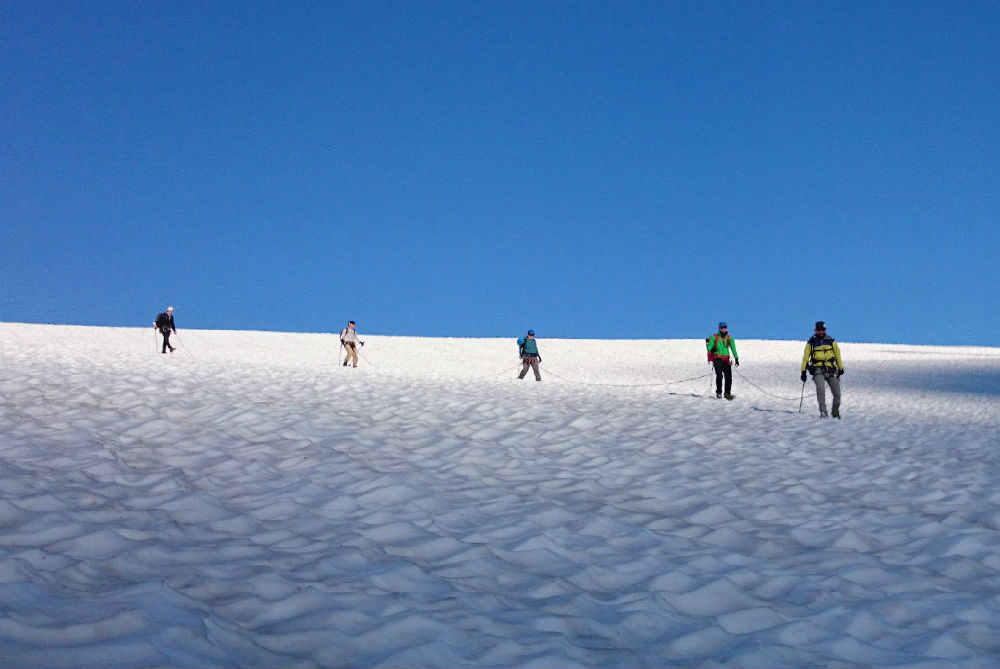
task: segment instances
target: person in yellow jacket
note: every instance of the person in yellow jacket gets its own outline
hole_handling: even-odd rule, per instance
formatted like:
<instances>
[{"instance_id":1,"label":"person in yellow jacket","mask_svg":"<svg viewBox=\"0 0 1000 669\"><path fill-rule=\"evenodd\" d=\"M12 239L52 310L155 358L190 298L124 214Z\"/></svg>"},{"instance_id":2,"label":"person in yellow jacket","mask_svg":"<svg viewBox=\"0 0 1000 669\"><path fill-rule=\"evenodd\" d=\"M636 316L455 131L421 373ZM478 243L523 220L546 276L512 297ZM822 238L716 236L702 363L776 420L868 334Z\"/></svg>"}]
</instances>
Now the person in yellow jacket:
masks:
<instances>
[{"instance_id":1,"label":"person in yellow jacket","mask_svg":"<svg viewBox=\"0 0 1000 669\"><path fill-rule=\"evenodd\" d=\"M825 386L829 384L833 397L830 416L840 419L841 392L839 379L845 372L839 347L835 339L827 336L826 327L822 320L815 323L815 334L807 341L802 361L800 378L804 384L808 373L812 375L816 386L818 403L821 417L827 417L825 397Z\"/></svg>"}]
</instances>

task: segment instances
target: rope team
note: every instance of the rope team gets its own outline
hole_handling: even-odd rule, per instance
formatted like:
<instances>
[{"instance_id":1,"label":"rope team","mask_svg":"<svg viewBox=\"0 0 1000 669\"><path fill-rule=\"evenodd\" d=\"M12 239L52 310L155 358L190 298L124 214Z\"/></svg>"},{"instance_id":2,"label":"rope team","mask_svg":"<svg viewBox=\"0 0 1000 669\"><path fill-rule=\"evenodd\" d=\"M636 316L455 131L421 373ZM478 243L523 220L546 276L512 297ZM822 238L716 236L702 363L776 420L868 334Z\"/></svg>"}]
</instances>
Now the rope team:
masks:
<instances>
[{"instance_id":1,"label":"rope team","mask_svg":"<svg viewBox=\"0 0 1000 669\"><path fill-rule=\"evenodd\" d=\"M812 375L815 386L820 418L840 418L841 390L839 379L845 372L839 347L835 339L827 335L824 321L816 321L814 334L806 343L801 365L800 376L803 386L803 394L798 398L801 404L808 375ZM706 338L707 359L714 371L716 399L733 400L733 367L741 366L735 340L728 331L727 322L721 321L715 333ZM522 367L516 379L523 380L530 368L537 382L542 381L540 367L542 360L534 330L530 328L525 335L517 340L519 359ZM359 349L365 345L356 331L356 324L352 319L340 333L340 343L345 355L341 366L358 367ZM174 308L170 306L156 317L153 326L163 337L162 354L176 350L169 342L171 334L177 332L173 314ZM668 383L644 384L641 387L671 385L704 378L712 373ZM768 395L789 401L796 398L782 398L765 391L744 376L739 374L747 383ZM833 397L831 411L827 413L825 392L828 385Z\"/></svg>"},{"instance_id":2,"label":"rope team","mask_svg":"<svg viewBox=\"0 0 1000 669\"><path fill-rule=\"evenodd\" d=\"M814 334L806 343L800 377L803 384L803 395L808 373L812 375L816 388L818 406L821 418L832 417L840 419L841 392L839 379L845 372L839 348L835 339L827 336L826 327L824 321L816 321ZM720 321L716 333L706 338L707 359L714 369L716 398L732 401L733 366L740 367L735 341L728 331L727 322ZM519 356L522 362L522 367L517 379L522 380L530 368L534 374L536 381L541 381L540 366L542 360L533 328L529 329L524 337L518 339ZM828 384L834 398L831 411L827 413L825 397L825 389ZM749 384L764 393L790 402L796 398L782 398L767 392L741 375ZM701 376L672 383L678 383L705 378ZM649 387L671 384L643 384Z\"/></svg>"}]
</instances>

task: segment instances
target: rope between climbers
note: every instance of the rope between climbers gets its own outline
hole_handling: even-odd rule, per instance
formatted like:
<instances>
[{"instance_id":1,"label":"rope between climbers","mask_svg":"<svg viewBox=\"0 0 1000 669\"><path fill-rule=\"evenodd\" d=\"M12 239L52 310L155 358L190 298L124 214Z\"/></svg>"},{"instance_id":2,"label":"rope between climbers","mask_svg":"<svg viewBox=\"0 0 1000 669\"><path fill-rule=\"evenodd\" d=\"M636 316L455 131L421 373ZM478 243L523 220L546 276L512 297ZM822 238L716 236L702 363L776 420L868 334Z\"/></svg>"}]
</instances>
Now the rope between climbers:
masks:
<instances>
[{"instance_id":1,"label":"rope between climbers","mask_svg":"<svg viewBox=\"0 0 1000 669\"><path fill-rule=\"evenodd\" d=\"M664 382L648 384L616 384L600 383L582 382L567 378L547 368L544 373L551 375L556 378L572 384L587 386L600 387L627 388L647 388L668 386L702 379L712 375L711 373L676 381Z\"/></svg>"},{"instance_id":2,"label":"rope between climbers","mask_svg":"<svg viewBox=\"0 0 1000 669\"><path fill-rule=\"evenodd\" d=\"M737 368L736 372L738 376L751 386L758 390L760 392L770 397L784 401L800 401L801 398L789 398L776 395L765 390L758 385L754 383L741 372Z\"/></svg>"},{"instance_id":3,"label":"rope between climbers","mask_svg":"<svg viewBox=\"0 0 1000 669\"><path fill-rule=\"evenodd\" d=\"M490 378L494 378L504 374L507 374L520 368L521 364L520 362L512 367L509 366L498 372L490 374L462 377L462 378L472 380ZM365 355L359 350L358 353L359 358L363 360L375 370L381 371L381 368L375 364Z\"/></svg>"},{"instance_id":4,"label":"rope between climbers","mask_svg":"<svg viewBox=\"0 0 1000 669\"><path fill-rule=\"evenodd\" d=\"M623 388L650 388L670 386L699 380L713 376L714 372L674 381L645 384L618 384L583 382L565 377L546 367L546 373L565 382L577 385L596 387ZM735 369L736 374L748 384L766 396L783 401L801 401L801 397L797 398L790 398L777 395L766 390L755 383L739 370ZM507 367L500 371L492 374L464 377L470 379L493 378L517 370L522 364L518 363L512 367ZM372 363L370 359L359 351L359 356L374 369L379 370L378 366Z\"/></svg>"}]
</instances>

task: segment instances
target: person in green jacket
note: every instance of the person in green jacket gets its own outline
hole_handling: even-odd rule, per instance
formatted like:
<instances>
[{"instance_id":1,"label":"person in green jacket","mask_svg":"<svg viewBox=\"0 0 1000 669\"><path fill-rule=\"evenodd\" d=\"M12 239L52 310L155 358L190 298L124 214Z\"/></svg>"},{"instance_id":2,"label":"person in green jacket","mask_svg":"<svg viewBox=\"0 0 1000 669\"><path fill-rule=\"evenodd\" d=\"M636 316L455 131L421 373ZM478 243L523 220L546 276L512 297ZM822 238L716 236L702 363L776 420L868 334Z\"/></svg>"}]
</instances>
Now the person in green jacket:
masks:
<instances>
[{"instance_id":1,"label":"person in green jacket","mask_svg":"<svg viewBox=\"0 0 1000 669\"><path fill-rule=\"evenodd\" d=\"M519 339L518 342L520 358L522 361L522 368L518 378L519 380L524 378L530 366L534 373L536 381L541 381L539 366L541 359L535 338L534 330L529 329L525 337Z\"/></svg>"},{"instance_id":2,"label":"person in green jacket","mask_svg":"<svg viewBox=\"0 0 1000 669\"><path fill-rule=\"evenodd\" d=\"M730 400L734 398L732 394L732 364L730 357L739 367L739 361L735 343L728 331L727 322L720 322L718 332L706 339L709 361L713 365L716 376L716 394L717 398L723 397L723 377L725 381L724 394L725 399Z\"/></svg>"}]
</instances>

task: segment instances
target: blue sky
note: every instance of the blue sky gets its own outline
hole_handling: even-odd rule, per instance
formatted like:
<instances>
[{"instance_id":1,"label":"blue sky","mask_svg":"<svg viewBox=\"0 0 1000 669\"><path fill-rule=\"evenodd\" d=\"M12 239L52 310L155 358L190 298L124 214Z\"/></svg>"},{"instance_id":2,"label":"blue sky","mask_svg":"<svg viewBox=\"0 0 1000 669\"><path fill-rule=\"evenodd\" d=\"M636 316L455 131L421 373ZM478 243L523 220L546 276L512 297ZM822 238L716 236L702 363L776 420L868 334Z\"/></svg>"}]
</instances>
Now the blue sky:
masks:
<instances>
[{"instance_id":1,"label":"blue sky","mask_svg":"<svg viewBox=\"0 0 1000 669\"><path fill-rule=\"evenodd\" d=\"M1000 3L992 2L411 2L4 2L0 12L0 321L144 326L169 303L181 328L335 331L354 318L361 333L512 337L532 326L542 338L677 338L707 336L723 318L737 338L807 338L816 319L827 320L832 335L846 341L997 345L1000 184Z\"/></svg>"}]
</instances>

